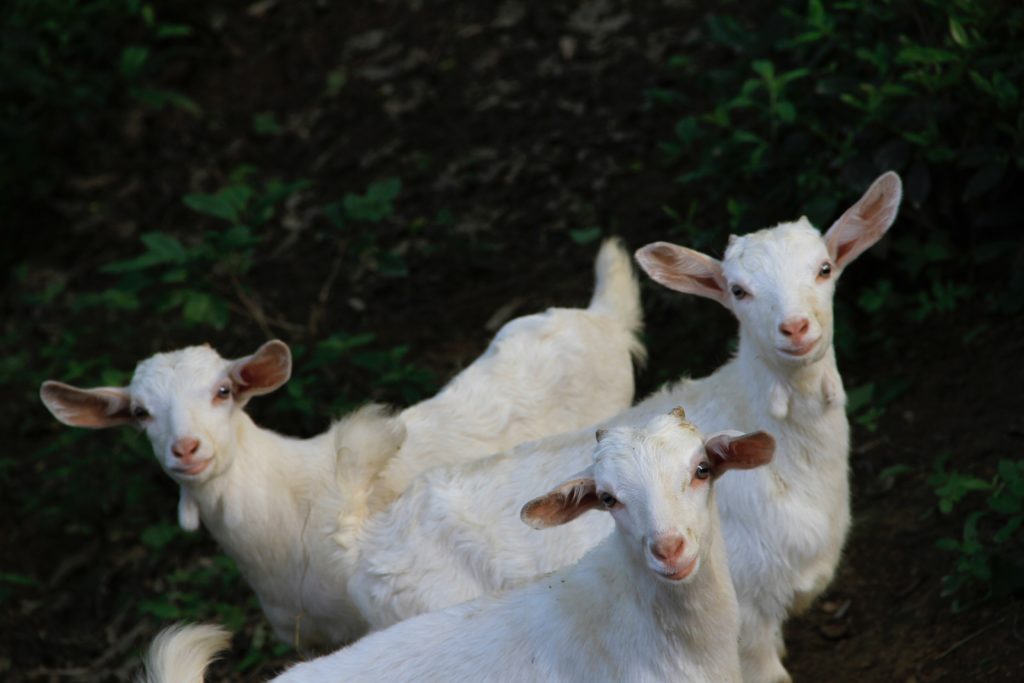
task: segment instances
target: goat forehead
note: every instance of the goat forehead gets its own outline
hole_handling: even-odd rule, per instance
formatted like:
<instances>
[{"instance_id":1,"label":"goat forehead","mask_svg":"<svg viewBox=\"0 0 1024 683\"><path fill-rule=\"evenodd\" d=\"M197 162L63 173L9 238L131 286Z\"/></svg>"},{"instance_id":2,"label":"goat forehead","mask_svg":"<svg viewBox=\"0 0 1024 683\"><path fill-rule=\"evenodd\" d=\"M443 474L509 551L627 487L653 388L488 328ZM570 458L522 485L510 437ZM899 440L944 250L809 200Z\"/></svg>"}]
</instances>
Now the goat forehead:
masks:
<instances>
[{"instance_id":1,"label":"goat forehead","mask_svg":"<svg viewBox=\"0 0 1024 683\"><path fill-rule=\"evenodd\" d=\"M199 391L204 392L225 373L229 363L208 346L195 346L171 352L157 354L139 363L133 376L129 389L132 396L151 401L157 400L170 401L174 399L184 399Z\"/></svg>"},{"instance_id":2,"label":"goat forehead","mask_svg":"<svg viewBox=\"0 0 1024 683\"><path fill-rule=\"evenodd\" d=\"M692 425L681 423L675 416L663 416L656 419L643 428L622 427L610 429L600 443L595 455L595 477L598 482L611 488L641 490L646 482L674 479L689 472L704 452L702 435Z\"/></svg>"},{"instance_id":3,"label":"goat forehead","mask_svg":"<svg viewBox=\"0 0 1024 683\"><path fill-rule=\"evenodd\" d=\"M821 235L804 217L795 222L785 223L739 237L727 248L723 264L727 278L731 280L743 277L784 281L805 267L812 268L823 258L827 257L827 250Z\"/></svg>"}]
</instances>

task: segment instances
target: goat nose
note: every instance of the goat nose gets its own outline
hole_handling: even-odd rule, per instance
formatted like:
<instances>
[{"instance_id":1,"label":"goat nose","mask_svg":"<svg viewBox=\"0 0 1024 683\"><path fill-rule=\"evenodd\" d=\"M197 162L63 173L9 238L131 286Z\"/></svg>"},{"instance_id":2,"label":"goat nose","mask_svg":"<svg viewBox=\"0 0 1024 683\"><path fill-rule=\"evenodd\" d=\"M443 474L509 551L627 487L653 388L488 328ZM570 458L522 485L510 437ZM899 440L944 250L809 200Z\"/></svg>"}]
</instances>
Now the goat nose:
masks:
<instances>
[{"instance_id":1,"label":"goat nose","mask_svg":"<svg viewBox=\"0 0 1024 683\"><path fill-rule=\"evenodd\" d=\"M200 444L198 439L191 437L183 437L175 441L171 450L175 457L182 459L189 459L198 449Z\"/></svg>"},{"instance_id":2,"label":"goat nose","mask_svg":"<svg viewBox=\"0 0 1024 683\"><path fill-rule=\"evenodd\" d=\"M673 562L677 560L682 553L685 545L684 539L680 536L676 535L661 537L650 545L652 555L661 562Z\"/></svg>"},{"instance_id":3,"label":"goat nose","mask_svg":"<svg viewBox=\"0 0 1024 683\"><path fill-rule=\"evenodd\" d=\"M788 318L779 325L779 330L783 336L791 338L795 342L799 342L809 328L809 320L805 317L795 317L793 318Z\"/></svg>"}]
</instances>

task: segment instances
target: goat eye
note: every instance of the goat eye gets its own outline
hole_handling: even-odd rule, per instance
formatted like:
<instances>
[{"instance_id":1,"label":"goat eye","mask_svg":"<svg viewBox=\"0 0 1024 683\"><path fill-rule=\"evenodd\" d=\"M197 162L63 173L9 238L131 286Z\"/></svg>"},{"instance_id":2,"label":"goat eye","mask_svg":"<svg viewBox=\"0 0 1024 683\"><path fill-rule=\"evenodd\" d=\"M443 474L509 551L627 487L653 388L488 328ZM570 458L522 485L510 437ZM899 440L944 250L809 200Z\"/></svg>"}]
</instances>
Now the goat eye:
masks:
<instances>
[{"instance_id":1,"label":"goat eye","mask_svg":"<svg viewBox=\"0 0 1024 683\"><path fill-rule=\"evenodd\" d=\"M600 499L602 503L605 507L610 509L614 507L618 502L616 498L610 494L606 492L600 494Z\"/></svg>"},{"instance_id":2,"label":"goat eye","mask_svg":"<svg viewBox=\"0 0 1024 683\"><path fill-rule=\"evenodd\" d=\"M832 272L832 268L831 263L825 262L821 267L817 276L821 279L828 279Z\"/></svg>"},{"instance_id":3,"label":"goat eye","mask_svg":"<svg viewBox=\"0 0 1024 683\"><path fill-rule=\"evenodd\" d=\"M695 477L702 480L707 479L710 475L711 471L709 462L703 461L697 465L695 472Z\"/></svg>"},{"instance_id":4,"label":"goat eye","mask_svg":"<svg viewBox=\"0 0 1024 683\"><path fill-rule=\"evenodd\" d=\"M228 399L231 395L231 389L229 385L223 385L218 388L217 393L217 397L221 399Z\"/></svg>"},{"instance_id":5,"label":"goat eye","mask_svg":"<svg viewBox=\"0 0 1024 683\"><path fill-rule=\"evenodd\" d=\"M149 417L149 413L143 406L137 406L132 409L132 414L134 418L138 420L142 420Z\"/></svg>"},{"instance_id":6,"label":"goat eye","mask_svg":"<svg viewBox=\"0 0 1024 683\"><path fill-rule=\"evenodd\" d=\"M747 292L739 285L733 285L731 288L731 292L736 299L742 299L747 296Z\"/></svg>"}]
</instances>

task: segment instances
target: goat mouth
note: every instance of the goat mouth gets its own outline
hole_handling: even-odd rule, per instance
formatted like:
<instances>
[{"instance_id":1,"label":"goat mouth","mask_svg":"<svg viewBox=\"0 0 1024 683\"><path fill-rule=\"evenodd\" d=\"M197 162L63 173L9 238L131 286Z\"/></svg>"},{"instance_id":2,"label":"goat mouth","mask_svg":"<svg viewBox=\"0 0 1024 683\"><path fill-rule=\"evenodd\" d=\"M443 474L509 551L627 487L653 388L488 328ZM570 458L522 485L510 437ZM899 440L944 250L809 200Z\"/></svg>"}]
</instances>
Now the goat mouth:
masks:
<instances>
[{"instance_id":1,"label":"goat mouth","mask_svg":"<svg viewBox=\"0 0 1024 683\"><path fill-rule=\"evenodd\" d=\"M188 476L195 476L201 473L207 469L212 461L213 460L208 459L196 462L186 465L177 466L170 469L177 474Z\"/></svg>"},{"instance_id":2,"label":"goat mouth","mask_svg":"<svg viewBox=\"0 0 1024 683\"><path fill-rule=\"evenodd\" d=\"M676 582L684 580L692 574L696 568L698 563L699 557L694 557L690 562L673 573L661 573L662 577L668 580Z\"/></svg>"},{"instance_id":3,"label":"goat mouth","mask_svg":"<svg viewBox=\"0 0 1024 683\"><path fill-rule=\"evenodd\" d=\"M819 339L815 339L802 345L791 347L779 347L779 351L789 356L796 357L801 357L808 354L817 346Z\"/></svg>"}]
</instances>

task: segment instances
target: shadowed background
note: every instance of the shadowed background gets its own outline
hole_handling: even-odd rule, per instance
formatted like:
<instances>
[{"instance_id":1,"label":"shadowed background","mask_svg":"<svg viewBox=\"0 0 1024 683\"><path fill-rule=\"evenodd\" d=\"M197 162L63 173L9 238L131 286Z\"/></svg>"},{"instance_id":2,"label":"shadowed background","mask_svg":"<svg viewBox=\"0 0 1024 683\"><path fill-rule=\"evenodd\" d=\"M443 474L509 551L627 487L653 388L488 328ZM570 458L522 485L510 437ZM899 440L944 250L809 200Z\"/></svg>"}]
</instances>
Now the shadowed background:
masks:
<instances>
[{"instance_id":1,"label":"shadowed background","mask_svg":"<svg viewBox=\"0 0 1024 683\"><path fill-rule=\"evenodd\" d=\"M50 377L85 386L125 383L137 361L157 351L210 341L225 356L244 356L269 337L285 339L295 351L295 374L284 390L252 402L259 422L294 435L312 435L341 413L371 399L404 405L428 396L477 355L502 321L552 305L580 305L590 296L592 259L602 236L621 235L632 249L661 238L721 256L727 236L806 215L823 230L885 169L902 174L906 198L892 233L845 272L836 297L837 343L853 424L854 531L833 590L787 629L790 668L797 681L1019 680L1024 672L1019 624L1024 506L1023 341L1024 13L1018 4L946 0L841 2L497 2L140 2L136 0L15 0L0 8L0 214L5 235L1 374L7 447L0 457L0 672L5 680L125 680L154 632L174 619L218 620L237 631L233 649L216 671L225 680L260 680L297 656L274 640L236 570L203 533L187 535L175 525L176 488L158 471L145 437L131 430L92 433L60 427L40 405L37 386ZM647 284L644 292L650 361L638 377L641 394L681 374L705 375L731 354L735 326L727 311Z\"/></svg>"}]
</instances>

